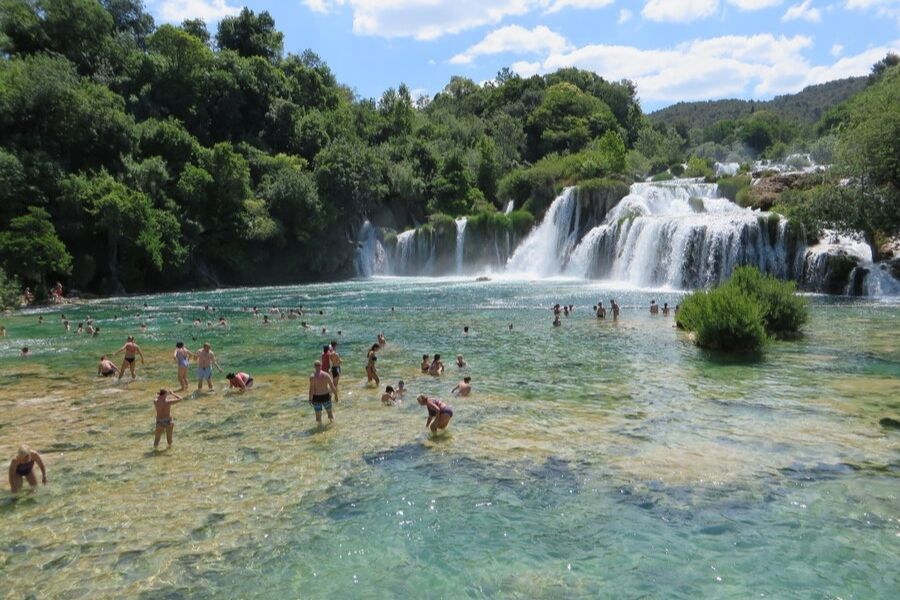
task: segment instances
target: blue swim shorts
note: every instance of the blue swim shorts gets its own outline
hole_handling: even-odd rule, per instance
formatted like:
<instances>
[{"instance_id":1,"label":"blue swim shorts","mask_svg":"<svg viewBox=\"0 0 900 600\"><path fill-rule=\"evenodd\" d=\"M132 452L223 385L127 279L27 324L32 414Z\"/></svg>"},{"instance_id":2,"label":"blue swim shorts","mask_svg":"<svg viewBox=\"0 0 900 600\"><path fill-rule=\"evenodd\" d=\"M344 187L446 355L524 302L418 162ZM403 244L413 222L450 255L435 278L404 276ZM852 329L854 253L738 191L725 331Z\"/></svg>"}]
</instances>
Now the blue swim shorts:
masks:
<instances>
[{"instance_id":1,"label":"blue swim shorts","mask_svg":"<svg viewBox=\"0 0 900 600\"><path fill-rule=\"evenodd\" d=\"M202 367L197 369L197 378L203 380L207 380L211 379L212 373L212 367Z\"/></svg>"}]
</instances>

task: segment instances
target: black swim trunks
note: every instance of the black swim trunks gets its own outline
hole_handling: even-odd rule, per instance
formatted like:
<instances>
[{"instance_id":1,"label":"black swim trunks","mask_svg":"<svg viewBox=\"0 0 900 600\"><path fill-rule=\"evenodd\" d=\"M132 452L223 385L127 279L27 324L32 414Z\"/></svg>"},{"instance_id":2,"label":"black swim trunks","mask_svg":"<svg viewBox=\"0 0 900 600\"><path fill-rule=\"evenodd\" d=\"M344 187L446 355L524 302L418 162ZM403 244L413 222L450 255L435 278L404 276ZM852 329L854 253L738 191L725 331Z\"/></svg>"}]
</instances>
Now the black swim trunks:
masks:
<instances>
[{"instance_id":1,"label":"black swim trunks","mask_svg":"<svg viewBox=\"0 0 900 600\"><path fill-rule=\"evenodd\" d=\"M339 377L341 373L341 367L339 366L332 366L330 370L333 378L335 377Z\"/></svg>"}]
</instances>

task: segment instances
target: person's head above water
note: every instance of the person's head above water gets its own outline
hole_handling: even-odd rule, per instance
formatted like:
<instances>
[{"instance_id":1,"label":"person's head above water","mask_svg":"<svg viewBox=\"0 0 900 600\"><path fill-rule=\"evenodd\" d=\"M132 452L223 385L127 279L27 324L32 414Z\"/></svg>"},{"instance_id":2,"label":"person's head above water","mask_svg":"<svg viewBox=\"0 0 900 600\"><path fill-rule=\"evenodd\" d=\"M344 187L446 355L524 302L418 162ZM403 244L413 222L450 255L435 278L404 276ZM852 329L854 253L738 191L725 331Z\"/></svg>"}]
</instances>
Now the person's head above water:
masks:
<instances>
[{"instance_id":1,"label":"person's head above water","mask_svg":"<svg viewBox=\"0 0 900 600\"><path fill-rule=\"evenodd\" d=\"M399 380L398 385L398 389L402 390L405 386L405 384L403 380Z\"/></svg>"},{"instance_id":2,"label":"person's head above water","mask_svg":"<svg viewBox=\"0 0 900 600\"><path fill-rule=\"evenodd\" d=\"M463 380L465 383L469 383L471 381L471 377L469 376L465 376L463 379Z\"/></svg>"},{"instance_id":3,"label":"person's head above water","mask_svg":"<svg viewBox=\"0 0 900 600\"><path fill-rule=\"evenodd\" d=\"M423 361L425 361L429 360L429 355L427 354L423 354L422 357Z\"/></svg>"},{"instance_id":4,"label":"person's head above water","mask_svg":"<svg viewBox=\"0 0 900 600\"><path fill-rule=\"evenodd\" d=\"M371 346L370 351L372 351L380 349L380 348L379 344L376 343Z\"/></svg>"},{"instance_id":5,"label":"person's head above water","mask_svg":"<svg viewBox=\"0 0 900 600\"><path fill-rule=\"evenodd\" d=\"M391 393L395 391L394 390L393 386L389 385L386 386L386 391L387 393Z\"/></svg>"},{"instance_id":6,"label":"person's head above water","mask_svg":"<svg viewBox=\"0 0 900 600\"><path fill-rule=\"evenodd\" d=\"M176 343L176 348L180 349L184 347L184 343L180 341Z\"/></svg>"}]
</instances>

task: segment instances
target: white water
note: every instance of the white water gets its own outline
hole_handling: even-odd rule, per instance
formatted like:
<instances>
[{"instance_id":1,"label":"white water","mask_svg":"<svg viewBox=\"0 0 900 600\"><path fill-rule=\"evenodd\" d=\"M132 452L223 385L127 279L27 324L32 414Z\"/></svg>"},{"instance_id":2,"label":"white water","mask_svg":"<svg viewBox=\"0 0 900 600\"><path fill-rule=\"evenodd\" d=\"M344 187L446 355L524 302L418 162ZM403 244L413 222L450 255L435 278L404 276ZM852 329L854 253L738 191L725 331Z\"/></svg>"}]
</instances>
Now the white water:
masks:
<instances>
[{"instance_id":1,"label":"white water","mask_svg":"<svg viewBox=\"0 0 900 600\"><path fill-rule=\"evenodd\" d=\"M508 215L513 212L514 208L515 208L515 204L514 200L509 200L505 208L504 215Z\"/></svg>"},{"instance_id":2,"label":"white water","mask_svg":"<svg viewBox=\"0 0 900 600\"><path fill-rule=\"evenodd\" d=\"M455 250L456 274L462 274L464 266L464 251L466 227L467 223L467 218L463 217L456 220L456 246Z\"/></svg>"},{"instance_id":3,"label":"white water","mask_svg":"<svg viewBox=\"0 0 900 600\"><path fill-rule=\"evenodd\" d=\"M544 219L525 239L517 248L507 263L507 272L543 276L559 275L567 258L577 241L576 237L580 220L580 210L573 187L568 187L560 196L556 198L548 209Z\"/></svg>"},{"instance_id":4,"label":"white water","mask_svg":"<svg viewBox=\"0 0 900 600\"><path fill-rule=\"evenodd\" d=\"M355 264L356 274L360 277L370 277L382 273L384 269L385 259L385 254L383 246L377 238L375 229L369 221L365 220L360 229L358 236L358 246Z\"/></svg>"}]
</instances>

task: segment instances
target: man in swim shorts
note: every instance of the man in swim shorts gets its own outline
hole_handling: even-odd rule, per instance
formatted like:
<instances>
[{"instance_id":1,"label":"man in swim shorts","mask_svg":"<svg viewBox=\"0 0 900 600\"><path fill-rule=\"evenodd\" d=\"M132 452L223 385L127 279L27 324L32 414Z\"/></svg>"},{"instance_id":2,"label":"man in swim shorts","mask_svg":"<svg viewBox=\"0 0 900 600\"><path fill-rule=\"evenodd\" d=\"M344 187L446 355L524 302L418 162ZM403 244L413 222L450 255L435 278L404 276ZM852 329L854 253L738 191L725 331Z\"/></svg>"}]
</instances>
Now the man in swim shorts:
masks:
<instances>
[{"instance_id":1,"label":"man in swim shorts","mask_svg":"<svg viewBox=\"0 0 900 600\"><path fill-rule=\"evenodd\" d=\"M208 390L212 391L213 387L211 382L212 370L213 365L220 373L223 371L219 365L209 343L204 343L201 350L197 354L198 368L197 372L198 382L198 391L202 389L203 382L206 381Z\"/></svg>"},{"instance_id":2,"label":"man in swim shorts","mask_svg":"<svg viewBox=\"0 0 900 600\"><path fill-rule=\"evenodd\" d=\"M133 381L136 378L135 373L135 361L137 356L140 356L142 365L144 362L144 358L141 350L134 340L134 336L128 336L125 344L114 354L117 355L124 352L124 361L120 369L118 377L119 381L121 379L125 371L126 365L129 369Z\"/></svg>"},{"instance_id":3,"label":"man in swim shorts","mask_svg":"<svg viewBox=\"0 0 900 600\"><path fill-rule=\"evenodd\" d=\"M322 425L322 410L326 411L330 422L334 421L332 406L332 393L334 401L338 401L338 392L333 380L331 374L323 370L321 361L316 360L314 364L314 372L309 379L309 401L312 405L314 409L317 424Z\"/></svg>"},{"instance_id":4,"label":"man in swim shorts","mask_svg":"<svg viewBox=\"0 0 900 600\"><path fill-rule=\"evenodd\" d=\"M465 376L462 381L457 384L450 392L459 396L469 396L471 389L471 376Z\"/></svg>"},{"instance_id":5,"label":"man in swim shorts","mask_svg":"<svg viewBox=\"0 0 900 600\"><path fill-rule=\"evenodd\" d=\"M154 402L156 413L156 420L154 444L154 449L157 449L163 432L166 431L167 444L169 448L172 446L173 438L174 422L170 413L172 405L181 401L181 397L168 390L161 389Z\"/></svg>"},{"instance_id":6,"label":"man in swim shorts","mask_svg":"<svg viewBox=\"0 0 900 600\"><path fill-rule=\"evenodd\" d=\"M97 374L105 377L109 377L116 374L119 370L112 361L111 362L104 354L100 359L98 366Z\"/></svg>"},{"instance_id":7,"label":"man in swim shorts","mask_svg":"<svg viewBox=\"0 0 900 600\"><path fill-rule=\"evenodd\" d=\"M337 345L337 341L333 340L330 345L331 349L330 354L330 370L335 387L336 388L338 387L341 371L342 360L336 349ZM340 335L340 331L337 333Z\"/></svg>"}]
</instances>

